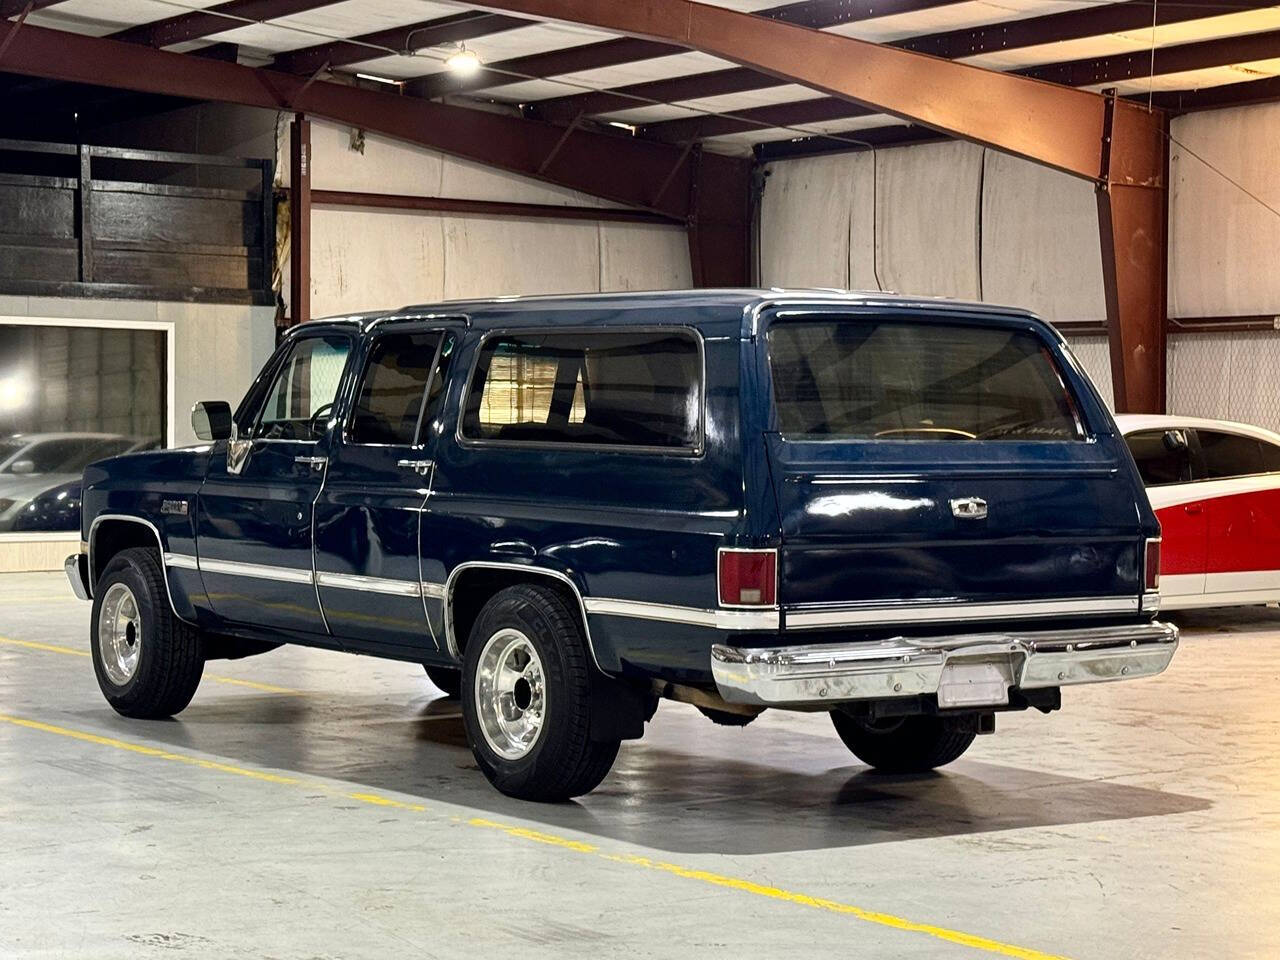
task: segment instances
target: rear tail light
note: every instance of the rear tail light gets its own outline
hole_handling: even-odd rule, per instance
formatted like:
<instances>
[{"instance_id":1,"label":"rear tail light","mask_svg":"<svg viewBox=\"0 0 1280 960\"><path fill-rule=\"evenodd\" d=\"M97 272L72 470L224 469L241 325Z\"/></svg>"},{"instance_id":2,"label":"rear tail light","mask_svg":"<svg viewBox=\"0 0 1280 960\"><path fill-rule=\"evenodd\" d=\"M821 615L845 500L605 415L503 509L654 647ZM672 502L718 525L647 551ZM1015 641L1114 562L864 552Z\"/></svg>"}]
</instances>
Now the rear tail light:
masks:
<instances>
[{"instance_id":1,"label":"rear tail light","mask_svg":"<svg viewBox=\"0 0 1280 960\"><path fill-rule=\"evenodd\" d=\"M1144 561L1144 589L1149 592L1158 591L1160 579L1161 549L1161 538L1151 538L1146 541Z\"/></svg>"},{"instance_id":2,"label":"rear tail light","mask_svg":"<svg viewBox=\"0 0 1280 960\"><path fill-rule=\"evenodd\" d=\"M777 562L777 550L753 550L722 548L719 552L718 571L719 601L722 606L776 606Z\"/></svg>"}]
</instances>

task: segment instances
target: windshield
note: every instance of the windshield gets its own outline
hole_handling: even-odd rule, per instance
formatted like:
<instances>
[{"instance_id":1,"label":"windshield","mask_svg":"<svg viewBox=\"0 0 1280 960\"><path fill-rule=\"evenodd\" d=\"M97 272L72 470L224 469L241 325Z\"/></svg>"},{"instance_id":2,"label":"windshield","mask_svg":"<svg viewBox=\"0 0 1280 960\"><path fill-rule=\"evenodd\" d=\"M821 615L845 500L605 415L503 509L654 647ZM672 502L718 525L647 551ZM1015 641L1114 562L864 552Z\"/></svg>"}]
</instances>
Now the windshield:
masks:
<instances>
[{"instance_id":1,"label":"windshield","mask_svg":"<svg viewBox=\"0 0 1280 960\"><path fill-rule=\"evenodd\" d=\"M774 323L767 337L779 431L788 436L907 440L1075 440L1084 437L1074 403L1046 346L1030 332L989 327L890 320L836 318Z\"/></svg>"},{"instance_id":2,"label":"windshield","mask_svg":"<svg viewBox=\"0 0 1280 960\"><path fill-rule=\"evenodd\" d=\"M23 448L26 443L22 441L4 440L0 440L0 463L3 463Z\"/></svg>"}]
</instances>

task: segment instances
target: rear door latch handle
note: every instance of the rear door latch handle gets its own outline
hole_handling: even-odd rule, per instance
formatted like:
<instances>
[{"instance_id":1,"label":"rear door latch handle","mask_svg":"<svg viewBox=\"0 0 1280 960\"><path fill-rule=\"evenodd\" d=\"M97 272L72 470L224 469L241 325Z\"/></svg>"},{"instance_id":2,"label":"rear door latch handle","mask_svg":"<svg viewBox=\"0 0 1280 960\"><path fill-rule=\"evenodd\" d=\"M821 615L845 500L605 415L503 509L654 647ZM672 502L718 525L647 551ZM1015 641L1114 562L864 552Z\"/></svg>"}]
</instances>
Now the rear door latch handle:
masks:
<instances>
[{"instance_id":1,"label":"rear door latch handle","mask_svg":"<svg viewBox=\"0 0 1280 960\"><path fill-rule=\"evenodd\" d=\"M427 459L420 460L402 459L396 462L398 467L412 469L420 475L425 476L429 473L434 464L433 460Z\"/></svg>"},{"instance_id":2,"label":"rear door latch handle","mask_svg":"<svg viewBox=\"0 0 1280 960\"><path fill-rule=\"evenodd\" d=\"M298 456L294 458L297 464L309 465L313 470L322 468L327 462L327 458L322 456Z\"/></svg>"}]
</instances>

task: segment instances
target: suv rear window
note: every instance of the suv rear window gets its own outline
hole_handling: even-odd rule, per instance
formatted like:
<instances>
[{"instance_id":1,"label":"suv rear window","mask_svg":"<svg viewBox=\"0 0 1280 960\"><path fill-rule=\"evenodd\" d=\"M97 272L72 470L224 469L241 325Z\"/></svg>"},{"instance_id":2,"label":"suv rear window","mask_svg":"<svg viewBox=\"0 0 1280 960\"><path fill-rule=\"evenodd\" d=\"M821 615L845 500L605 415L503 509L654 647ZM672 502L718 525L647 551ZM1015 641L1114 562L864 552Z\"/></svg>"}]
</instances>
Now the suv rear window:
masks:
<instances>
[{"instance_id":1,"label":"suv rear window","mask_svg":"<svg viewBox=\"0 0 1280 960\"><path fill-rule=\"evenodd\" d=\"M701 362L697 339L683 330L642 331L510 333L489 337L482 348L468 393L461 428L463 438L485 441L621 446L696 451L701 443Z\"/></svg>"},{"instance_id":2,"label":"suv rear window","mask_svg":"<svg viewBox=\"0 0 1280 960\"><path fill-rule=\"evenodd\" d=\"M986 327L890 320L835 318L811 321L780 321L770 327L768 338L778 429L787 436L904 440L1076 440L1084 438L1073 400L1044 344L1029 332Z\"/></svg>"}]
</instances>

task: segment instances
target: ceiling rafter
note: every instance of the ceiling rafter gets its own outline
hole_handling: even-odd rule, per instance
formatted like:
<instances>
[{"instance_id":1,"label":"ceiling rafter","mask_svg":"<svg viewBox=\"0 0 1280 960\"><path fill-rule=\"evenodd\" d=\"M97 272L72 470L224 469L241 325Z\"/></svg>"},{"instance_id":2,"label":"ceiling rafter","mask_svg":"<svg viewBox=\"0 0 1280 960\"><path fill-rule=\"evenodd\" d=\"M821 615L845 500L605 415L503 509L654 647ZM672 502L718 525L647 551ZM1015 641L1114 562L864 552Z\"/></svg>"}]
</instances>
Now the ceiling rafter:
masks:
<instances>
[{"instance_id":1,"label":"ceiling rafter","mask_svg":"<svg viewBox=\"0 0 1280 960\"><path fill-rule=\"evenodd\" d=\"M301 13L332 4L339 0L229 0L221 4L130 27L112 34L110 38L155 47L165 47L198 39L244 26L246 21L263 21Z\"/></svg>"},{"instance_id":2,"label":"ceiling rafter","mask_svg":"<svg viewBox=\"0 0 1280 960\"><path fill-rule=\"evenodd\" d=\"M603 198L684 220L692 217L692 172L679 147L580 129L560 147L555 164L541 173L538 166L563 135L562 127L500 113L419 100L390 93L150 48L145 46L28 25L16 33L0 70L34 77L311 114ZM746 182L750 165L736 158L710 155L701 158L708 181ZM737 197L723 198L723 209L708 206L703 213L727 222L746 217ZM658 197L675 165L681 165L675 182ZM707 203L721 199L704 190Z\"/></svg>"},{"instance_id":3,"label":"ceiling rafter","mask_svg":"<svg viewBox=\"0 0 1280 960\"><path fill-rule=\"evenodd\" d=\"M1152 8L1148 2L1123 2L1099 10L1071 11L974 28L919 36L898 41L888 45L953 60L995 50L1010 50L1047 43L1081 39L1102 34L1151 26ZM643 125L643 135L671 142L744 132L767 125L775 126L855 118L874 112L834 98L815 99L734 111L731 116L693 117ZM736 69L684 77L663 87L663 102L674 102L777 86L781 81L749 70ZM1157 7L1160 24L1173 24L1246 8L1272 6L1272 0L1203 0L1197 3ZM536 105L531 113L556 122L565 111L582 109L582 97L569 97ZM634 101L608 100L609 91L598 95L586 94L595 100L591 107L606 106L606 113L639 105ZM1039 72L1066 65L1060 64L1015 73L1052 80ZM1150 52L1141 54L1144 75L1150 64ZM631 93L633 88L620 88L617 93ZM1132 66L1130 57L1125 56L1125 66Z\"/></svg>"},{"instance_id":4,"label":"ceiling rafter","mask_svg":"<svg viewBox=\"0 0 1280 960\"><path fill-rule=\"evenodd\" d=\"M331 69L377 58L381 55L376 48L393 51L417 50L448 43L460 43L467 40L530 25L530 20L471 9L448 17L418 22L300 49L277 55L271 68L290 73L309 74L327 66Z\"/></svg>"},{"instance_id":5,"label":"ceiling rafter","mask_svg":"<svg viewBox=\"0 0 1280 960\"><path fill-rule=\"evenodd\" d=\"M685 53L687 49L678 45L658 41L624 38L494 62L470 77L462 78L447 74L434 74L414 82L406 90L414 95L429 98L484 89L531 78L551 77ZM961 0L802 0L758 11L754 15L815 29L830 27L888 15L907 13L953 4Z\"/></svg>"},{"instance_id":6,"label":"ceiling rafter","mask_svg":"<svg viewBox=\"0 0 1280 960\"><path fill-rule=\"evenodd\" d=\"M0 20L18 16L30 6L32 12L47 8L65 0L0 0Z\"/></svg>"}]
</instances>

